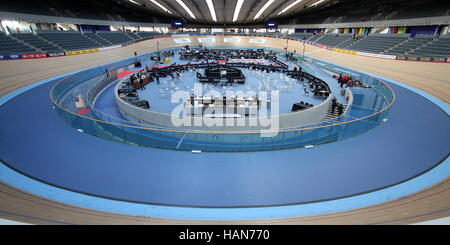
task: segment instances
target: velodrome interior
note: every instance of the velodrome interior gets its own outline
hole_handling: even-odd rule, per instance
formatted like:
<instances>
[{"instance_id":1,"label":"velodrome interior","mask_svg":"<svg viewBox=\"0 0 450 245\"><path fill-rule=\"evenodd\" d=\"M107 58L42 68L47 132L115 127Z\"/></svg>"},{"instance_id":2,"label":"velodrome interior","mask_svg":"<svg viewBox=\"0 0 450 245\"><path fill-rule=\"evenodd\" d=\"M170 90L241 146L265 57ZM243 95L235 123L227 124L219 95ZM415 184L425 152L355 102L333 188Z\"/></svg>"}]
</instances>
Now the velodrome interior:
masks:
<instances>
[{"instance_id":1,"label":"velodrome interior","mask_svg":"<svg viewBox=\"0 0 450 245\"><path fill-rule=\"evenodd\" d=\"M450 181L448 169L448 140L444 140L448 133L448 113L435 107L441 121L428 120L421 114L422 104L432 107L437 103L447 108L450 103L450 75L449 62L428 62L387 59L357 55L328 49L298 40L264 36L257 36L263 43L250 43L256 36L246 35L210 35L216 39L214 43L200 43L198 39L206 36L191 33L188 37L190 41L189 46L196 47L202 45L209 48L220 47L239 47L243 46L251 48L273 48L285 53L284 46L290 52L304 53L306 57L332 63L347 68L388 79L395 82L390 84L398 97L393 106L403 110L394 110L397 114L390 119L394 120L412 115L416 112L418 127L422 127L423 133L418 134L420 139L428 139L430 145L438 142L441 146L433 146L447 152L440 161L429 163L430 168L424 169L414 176L409 176L400 182L386 188L394 188L398 185L417 185L411 182L424 175L439 169L438 177L433 177L436 183L429 185L397 198L382 197L387 201L377 200L376 204L353 208L348 208L342 211L293 217L254 218L248 219L200 219L178 218L152 217L125 215L118 212L109 212L88 208L81 203L77 204L49 199L6 182L6 172L2 173L2 183L0 187L0 218L36 224L408 224L450 216ZM91 53L34 59L0 60L0 95L5 99L14 101L13 97L7 97L25 87L61 75L132 57L135 53L139 55L171 48L180 48L187 44L174 42L179 36L164 36L136 42L122 47ZM410 154L407 149L401 149L398 156L393 156L389 161L403 163L405 154ZM13 150L4 150L1 160L15 158ZM378 138L374 145L389 147L395 145ZM195 164L208 160L208 152L193 156L205 159L191 162ZM426 138L427 134L434 136L440 133L432 130L433 126L440 130L442 138ZM224 42L225 38L239 38L240 44ZM426 99L418 96L417 91L423 92L430 97ZM351 148L357 146L345 144L345 140L340 142L341 146ZM403 99L409 96L422 103L410 101ZM277 151L262 153L276 157ZM419 107L406 109L409 102ZM370 141L369 135L375 133L371 131L363 134ZM420 142L414 145L419 148L428 142ZM414 127L406 121L403 128ZM110 154L106 149L98 149L106 155ZM30 177L27 173L15 169L18 173ZM231 207L235 209L253 209L249 207ZM207 209L215 207L196 207L191 209ZM403 87L405 85L418 90L412 91ZM23 110L33 110L32 103L29 108L19 108ZM8 116L5 112L1 120L7 120ZM36 121L39 115L30 113ZM14 123L5 124L13 129ZM33 180L45 182L40 177ZM9 140L14 137L3 134ZM0 144L16 144L4 141ZM363 196L371 193L361 193L357 196ZM243 189L258 188L242 186ZM431 96L438 99L431 102ZM186 165L182 171L189 171ZM198 185L208 185L200 181ZM89 195L89 193L76 193L82 195ZM46 141L37 138L36 142ZM365 153L370 154L370 150L366 149ZM398 172L409 172L404 169ZM377 158L372 155L367 158ZM118 145L122 143L112 142ZM19 153L28 151L16 151Z\"/></svg>"}]
</instances>

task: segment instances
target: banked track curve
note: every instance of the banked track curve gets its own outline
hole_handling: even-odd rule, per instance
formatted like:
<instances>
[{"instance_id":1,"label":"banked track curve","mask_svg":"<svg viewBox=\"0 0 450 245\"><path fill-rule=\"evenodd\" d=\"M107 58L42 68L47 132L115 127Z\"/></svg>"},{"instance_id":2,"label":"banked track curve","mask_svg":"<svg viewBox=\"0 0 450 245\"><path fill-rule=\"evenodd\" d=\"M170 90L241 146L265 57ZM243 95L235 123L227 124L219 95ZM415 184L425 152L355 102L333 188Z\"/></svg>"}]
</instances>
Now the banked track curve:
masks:
<instances>
[{"instance_id":1,"label":"banked track curve","mask_svg":"<svg viewBox=\"0 0 450 245\"><path fill-rule=\"evenodd\" d=\"M331 214L293 218L264 220L232 221L225 221L225 223L310 224L352 224L356 223L369 224L409 223L447 216L450 214L450 185L448 179L417 193L400 199L369 207ZM224 223L219 221L204 221L161 219L127 216L102 212L64 204L41 198L3 183L0 187L1 207L0 217L33 223L76 224L127 224L136 223L145 224L204 223ZM306 55L345 66L393 79L418 88L439 98L448 104L450 100L449 64L396 61L358 56L320 49L306 44ZM134 51L142 53L156 50L155 40L149 40L118 49L91 54L53 58L42 60L4 61L0 67L0 92L2 96L11 91L24 86L56 75L97 65L132 56ZM275 47L285 46L285 40L266 38L267 42L264 46ZM170 38L158 39L160 48L178 46ZM302 45L291 41L289 45L289 50L302 50ZM197 43L193 38L193 46ZM240 37L245 42L246 37ZM263 45L253 45L258 48ZM224 43L217 43L219 47Z\"/></svg>"}]
</instances>

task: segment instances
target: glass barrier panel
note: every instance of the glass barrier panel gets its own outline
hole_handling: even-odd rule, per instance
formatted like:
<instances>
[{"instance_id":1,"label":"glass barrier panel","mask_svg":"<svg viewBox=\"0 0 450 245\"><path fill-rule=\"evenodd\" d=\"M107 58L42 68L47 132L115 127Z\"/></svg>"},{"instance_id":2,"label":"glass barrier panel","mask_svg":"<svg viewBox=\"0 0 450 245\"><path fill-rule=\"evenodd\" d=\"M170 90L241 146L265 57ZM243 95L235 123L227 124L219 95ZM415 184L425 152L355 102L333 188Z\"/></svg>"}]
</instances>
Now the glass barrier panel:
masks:
<instances>
[{"instance_id":1,"label":"glass barrier panel","mask_svg":"<svg viewBox=\"0 0 450 245\"><path fill-rule=\"evenodd\" d=\"M90 113L79 115L77 103L82 99L91 98L91 88L99 84L99 91L111 84L117 82L116 75L121 72L136 68L132 65L136 60L149 58L153 53L149 53L110 64L89 69L54 81L56 85L52 88L51 97L55 104L55 110L59 117L69 125L81 132L100 137L109 140L145 147L154 147L177 150L190 150L236 152L270 150L284 149L329 143L361 134L377 126L387 118L389 112L389 108L395 99L395 95L390 87L386 83L379 79L347 68L343 69L338 66L322 63L325 68L336 73L340 73L344 70L351 72L352 76L371 86L371 88L348 87L353 95L353 103L349 106L345 115L331 120L297 128L283 129L272 137L262 137L259 132L198 132L191 130L178 130L134 123L120 118L113 117L85 104L90 109ZM316 65L309 59L305 64L299 60L302 56L295 54L296 60L289 61L290 64L298 65L311 75L319 75L312 67ZM284 53L276 50L280 59L285 59Z\"/></svg>"}]
</instances>

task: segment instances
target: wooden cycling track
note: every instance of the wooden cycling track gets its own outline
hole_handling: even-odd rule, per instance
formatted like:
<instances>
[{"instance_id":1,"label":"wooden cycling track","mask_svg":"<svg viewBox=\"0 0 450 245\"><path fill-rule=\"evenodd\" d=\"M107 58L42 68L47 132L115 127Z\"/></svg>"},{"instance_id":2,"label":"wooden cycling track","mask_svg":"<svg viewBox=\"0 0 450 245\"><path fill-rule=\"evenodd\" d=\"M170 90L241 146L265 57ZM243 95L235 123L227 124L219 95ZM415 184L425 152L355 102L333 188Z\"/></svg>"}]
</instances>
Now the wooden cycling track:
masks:
<instances>
[{"instance_id":1,"label":"wooden cycling track","mask_svg":"<svg viewBox=\"0 0 450 245\"><path fill-rule=\"evenodd\" d=\"M300 217L257 220L233 221L205 221L168 219L130 216L93 210L61 203L46 199L16 188L5 183L0 183L0 218L35 224L409 224L444 217L450 216L450 177L439 183L405 197L380 204L352 210L328 214ZM116 49L87 54L42 59L0 61L0 95L2 96L21 87L58 75L106 63L133 56L135 50L139 54L156 50L156 43L159 42L160 49L179 46L184 44L176 44L171 37L144 41L124 47ZM449 104L450 100L450 64L402 61L382 59L348 54L322 49L309 45L305 45L305 55L392 79L413 86L434 96ZM242 44L235 44L240 46L284 48L287 46L290 51L295 51L302 54L304 45L298 42L272 38L258 37L267 41L263 44L248 44L248 40L255 37L239 36ZM234 44L223 43L223 38L218 36L214 45L221 46L230 46ZM191 38L193 47L198 44L197 38Z\"/></svg>"}]
</instances>

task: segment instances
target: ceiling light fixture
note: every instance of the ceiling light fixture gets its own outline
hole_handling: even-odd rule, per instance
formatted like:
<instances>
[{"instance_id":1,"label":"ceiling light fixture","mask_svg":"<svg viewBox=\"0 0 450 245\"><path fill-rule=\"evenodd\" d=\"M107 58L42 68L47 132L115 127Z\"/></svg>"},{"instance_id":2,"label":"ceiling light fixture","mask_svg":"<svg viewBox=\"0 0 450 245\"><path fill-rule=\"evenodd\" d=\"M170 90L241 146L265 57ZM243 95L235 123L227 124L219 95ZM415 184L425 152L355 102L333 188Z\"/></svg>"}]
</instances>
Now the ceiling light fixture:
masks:
<instances>
[{"instance_id":1,"label":"ceiling light fixture","mask_svg":"<svg viewBox=\"0 0 450 245\"><path fill-rule=\"evenodd\" d=\"M131 2L137 5L141 5L139 3L133 0L128 0Z\"/></svg>"},{"instance_id":2,"label":"ceiling light fixture","mask_svg":"<svg viewBox=\"0 0 450 245\"><path fill-rule=\"evenodd\" d=\"M254 20L258 19L261 15L275 0L269 0L258 12L253 19Z\"/></svg>"},{"instance_id":3,"label":"ceiling light fixture","mask_svg":"<svg viewBox=\"0 0 450 245\"><path fill-rule=\"evenodd\" d=\"M149 0L154 4L158 6L158 7L162 9L166 12L170 14L172 14L169 10L155 0Z\"/></svg>"},{"instance_id":4,"label":"ceiling light fixture","mask_svg":"<svg viewBox=\"0 0 450 245\"><path fill-rule=\"evenodd\" d=\"M217 22L216 14L214 8L214 6L212 0L206 0L209 10L211 14L211 16L214 22Z\"/></svg>"},{"instance_id":5,"label":"ceiling light fixture","mask_svg":"<svg viewBox=\"0 0 450 245\"><path fill-rule=\"evenodd\" d=\"M180 4L183 8L190 16L191 18L196 19L195 15L192 12L185 4L182 0L176 0L178 4Z\"/></svg>"},{"instance_id":6,"label":"ceiling light fixture","mask_svg":"<svg viewBox=\"0 0 450 245\"><path fill-rule=\"evenodd\" d=\"M296 1L292 3L282 10L276 15L278 15L282 14L294 6L304 0L296 0Z\"/></svg>"},{"instance_id":7,"label":"ceiling light fixture","mask_svg":"<svg viewBox=\"0 0 450 245\"><path fill-rule=\"evenodd\" d=\"M236 5L233 17L233 22L237 21L239 13L243 4L244 0L238 0Z\"/></svg>"},{"instance_id":8,"label":"ceiling light fixture","mask_svg":"<svg viewBox=\"0 0 450 245\"><path fill-rule=\"evenodd\" d=\"M321 0L313 4L309 5L309 7L318 5L319 4L325 1L326 0Z\"/></svg>"}]
</instances>

